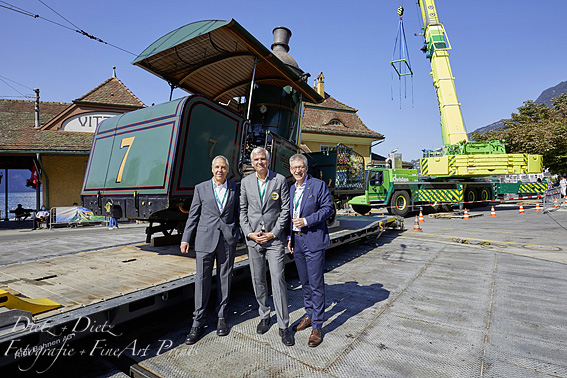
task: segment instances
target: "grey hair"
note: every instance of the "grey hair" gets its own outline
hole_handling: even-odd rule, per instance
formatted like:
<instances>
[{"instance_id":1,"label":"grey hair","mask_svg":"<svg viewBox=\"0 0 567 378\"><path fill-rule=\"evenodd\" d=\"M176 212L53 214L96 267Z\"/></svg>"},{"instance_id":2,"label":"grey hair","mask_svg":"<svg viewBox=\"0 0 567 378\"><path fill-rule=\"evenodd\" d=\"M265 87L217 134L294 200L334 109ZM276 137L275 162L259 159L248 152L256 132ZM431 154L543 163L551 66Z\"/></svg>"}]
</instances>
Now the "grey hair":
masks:
<instances>
[{"instance_id":1,"label":"grey hair","mask_svg":"<svg viewBox=\"0 0 567 378\"><path fill-rule=\"evenodd\" d=\"M263 152L264 153L267 160L270 160L270 154L265 148L261 147L257 147L253 149L250 156L252 157L255 153L256 154Z\"/></svg>"},{"instance_id":2,"label":"grey hair","mask_svg":"<svg viewBox=\"0 0 567 378\"><path fill-rule=\"evenodd\" d=\"M289 165L291 166L293 161L301 160L306 168L307 166L308 168L308 161L306 156L302 154L296 154L292 156L291 156L289 160Z\"/></svg>"},{"instance_id":3,"label":"grey hair","mask_svg":"<svg viewBox=\"0 0 567 378\"><path fill-rule=\"evenodd\" d=\"M228 169L230 166L228 159L225 156L221 155L216 155L218 156L214 157L211 163L211 167L214 168L214 164L215 160L219 159L223 159L225 162L227 166Z\"/></svg>"}]
</instances>

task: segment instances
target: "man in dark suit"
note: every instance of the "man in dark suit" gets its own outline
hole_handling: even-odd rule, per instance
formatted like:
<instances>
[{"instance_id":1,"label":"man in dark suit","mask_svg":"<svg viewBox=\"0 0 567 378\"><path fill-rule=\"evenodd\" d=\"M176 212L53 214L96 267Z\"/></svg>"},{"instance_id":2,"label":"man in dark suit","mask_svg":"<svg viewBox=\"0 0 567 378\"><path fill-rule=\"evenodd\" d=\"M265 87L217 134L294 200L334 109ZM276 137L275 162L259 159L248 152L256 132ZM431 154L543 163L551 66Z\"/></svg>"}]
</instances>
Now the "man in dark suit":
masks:
<instances>
[{"instance_id":1,"label":"man in dark suit","mask_svg":"<svg viewBox=\"0 0 567 378\"><path fill-rule=\"evenodd\" d=\"M292 216L291 224L292 230L290 239L288 243L288 249L293 253L303 291L304 305L306 313L300 323L293 327L295 331L300 331L312 326L312 332L307 343L311 347L317 347L322 341L322 326L324 318L325 302L324 277L325 249L330 245L330 241L326 221L334 212L334 206L326 183L307 174L308 165L306 156L297 153L290 158L290 170L296 181L290 190L290 209Z\"/></svg>"},{"instance_id":2,"label":"man in dark suit","mask_svg":"<svg viewBox=\"0 0 567 378\"><path fill-rule=\"evenodd\" d=\"M287 288L284 271L285 241L287 240L286 227L289 223L289 192L285 177L269 170L270 158L269 152L258 146L251 152L252 164L256 172L245 177L241 182L240 209L240 222L246 241L254 290L259 307L260 322L257 327L257 333L262 334L268 331L270 324L270 307L268 301L269 296L266 273L266 260L268 261L271 279L274 306L276 310L279 333L285 346L293 345L293 338L289 329L289 318Z\"/></svg>"},{"instance_id":3,"label":"man in dark suit","mask_svg":"<svg viewBox=\"0 0 567 378\"><path fill-rule=\"evenodd\" d=\"M219 155L213 159L212 166L213 178L195 186L194 195L180 246L181 253L187 253L193 243L196 254L195 307L192 327L185 343L190 345L196 343L204 333L205 312L210 294L213 264L216 258L217 270L217 335L224 336L229 332L225 319L227 305L229 298L236 247L239 237L238 217L239 207L239 188L235 183L226 179L229 168L229 161L223 156Z\"/></svg>"}]
</instances>

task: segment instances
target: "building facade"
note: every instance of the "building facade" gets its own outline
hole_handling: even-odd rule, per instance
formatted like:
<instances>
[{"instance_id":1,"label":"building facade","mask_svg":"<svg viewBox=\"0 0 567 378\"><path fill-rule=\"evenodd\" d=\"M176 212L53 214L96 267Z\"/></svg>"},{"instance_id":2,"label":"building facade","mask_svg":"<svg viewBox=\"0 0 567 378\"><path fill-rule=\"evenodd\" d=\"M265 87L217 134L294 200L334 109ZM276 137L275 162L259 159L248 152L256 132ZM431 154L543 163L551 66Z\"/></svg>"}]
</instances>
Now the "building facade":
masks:
<instances>
[{"instance_id":1,"label":"building facade","mask_svg":"<svg viewBox=\"0 0 567 378\"><path fill-rule=\"evenodd\" d=\"M321 72L316 79L315 90L325 99L321 104L305 103L301 136L301 143L305 149L312 152L327 151L335 148L338 143L344 144L363 156L365 160L365 165L370 164L372 160L371 151L372 145L379 143L385 139L383 135L368 128L357 114L358 110L340 102L324 91L324 77Z\"/></svg>"},{"instance_id":2,"label":"building facade","mask_svg":"<svg viewBox=\"0 0 567 378\"><path fill-rule=\"evenodd\" d=\"M94 133L99 122L106 118L145 107L144 103L137 98L120 80L113 76L83 96L70 103L56 102L12 100L0 100L0 169L28 169L32 172L38 172L42 188L43 202L47 207L70 206L75 203L80 204L80 194Z\"/></svg>"}]
</instances>

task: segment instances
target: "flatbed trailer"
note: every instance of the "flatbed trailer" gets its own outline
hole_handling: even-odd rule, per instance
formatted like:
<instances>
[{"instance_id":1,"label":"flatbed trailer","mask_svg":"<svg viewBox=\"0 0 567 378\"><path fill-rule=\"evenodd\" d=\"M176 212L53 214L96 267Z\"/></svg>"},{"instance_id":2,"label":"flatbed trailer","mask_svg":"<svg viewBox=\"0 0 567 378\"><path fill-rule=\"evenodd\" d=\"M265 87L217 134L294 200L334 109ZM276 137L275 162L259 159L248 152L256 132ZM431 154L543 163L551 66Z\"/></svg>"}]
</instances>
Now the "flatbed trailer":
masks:
<instances>
[{"instance_id":1,"label":"flatbed trailer","mask_svg":"<svg viewBox=\"0 0 567 378\"><path fill-rule=\"evenodd\" d=\"M0 297L0 303L5 303L14 298L34 301L30 298L48 298L62 306L33 315L27 311L0 307L0 368L23 359L69 352L71 342L93 335L109 338L113 337L113 327L151 312L188 301L193 295L193 285L196 273L194 254L182 255L176 246L153 247L146 243L139 243L28 261L14 262L3 266L0 272L0 288L6 291ZM356 241L369 236L380 236L384 228L399 225L394 216L350 216L340 215L330 230L331 248ZM248 260L246 249L243 245L238 248L234 268L235 281L249 278ZM286 263L293 261L288 253Z\"/></svg>"}]
</instances>

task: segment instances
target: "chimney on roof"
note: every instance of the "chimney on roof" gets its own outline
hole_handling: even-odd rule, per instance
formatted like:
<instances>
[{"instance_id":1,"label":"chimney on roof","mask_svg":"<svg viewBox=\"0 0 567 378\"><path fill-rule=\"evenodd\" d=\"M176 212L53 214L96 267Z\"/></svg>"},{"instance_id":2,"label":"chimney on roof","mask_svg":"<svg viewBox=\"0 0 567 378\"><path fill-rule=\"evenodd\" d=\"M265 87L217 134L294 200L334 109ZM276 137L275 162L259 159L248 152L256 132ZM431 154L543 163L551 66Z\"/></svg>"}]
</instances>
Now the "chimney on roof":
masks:
<instances>
[{"instance_id":1,"label":"chimney on roof","mask_svg":"<svg viewBox=\"0 0 567 378\"><path fill-rule=\"evenodd\" d=\"M325 98L324 79L323 73L322 72L317 76L315 84L316 82L316 84L314 88L321 97Z\"/></svg>"},{"instance_id":2,"label":"chimney on roof","mask_svg":"<svg viewBox=\"0 0 567 378\"><path fill-rule=\"evenodd\" d=\"M35 122L34 126L35 128L39 128L40 127L39 116L39 98L40 100L39 92L40 90L36 88L35 90L34 88L35 96Z\"/></svg>"}]
</instances>

